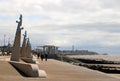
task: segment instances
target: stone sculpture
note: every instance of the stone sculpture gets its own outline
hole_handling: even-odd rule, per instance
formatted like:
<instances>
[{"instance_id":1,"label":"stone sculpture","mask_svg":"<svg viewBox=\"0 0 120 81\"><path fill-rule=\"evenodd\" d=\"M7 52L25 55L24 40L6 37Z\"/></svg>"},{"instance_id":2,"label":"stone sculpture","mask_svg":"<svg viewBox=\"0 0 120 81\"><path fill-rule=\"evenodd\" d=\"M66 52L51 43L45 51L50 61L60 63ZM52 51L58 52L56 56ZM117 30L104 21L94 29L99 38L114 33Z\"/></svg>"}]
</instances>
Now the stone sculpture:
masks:
<instances>
[{"instance_id":1,"label":"stone sculpture","mask_svg":"<svg viewBox=\"0 0 120 81\"><path fill-rule=\"evenodd\" d=\"M27 31L25 31L24 38L23 39L23 43L21 49L21 57L26 57L26 41Z\"/></svg>"},{"instance_id":2,"label":"stone sculpture","mask_svg":"<svg viewBox=\"0 0 120 81\"><path fill-rule=\"evenodd\" d=\"M20 57L20 46L21 34L21 30L24 28L21 28L22 24L22 13L19 18L19 21L16 21L17 24L18 22L17 29L15 37L13 46L12 50L12 54L10 60L13 61L19 61Z\"/></svg>"},{"instance_id":3,"label":"stone sculpture","mask_svg":"<svg viewBox=\"0 0 120 81\"><path fill-rule=\"evenodd\" d=\"M18 23L15 37L14 44L12 50L12 54L10 60L10 64L11 64L20 71L22 72L26 75L30 77L41 77L41 78L45 77L43 78L47 77L46 72L43 70L39 70L39 68L37 64L31 64L33 61L35 63L32 58L31 51L31 47L29 39L28 38L27 45L26 47L26 35L27 35L25 31L25 33L23 43L21 50L21 55L20 52L20 46L21 34L21 30L24 28L21 28L22 24L22 15L20 15L19 21L15 21ZM29 63L23 62L21 62L22 56L24 60L28 62Z\"/></svg>"}]
</instances>

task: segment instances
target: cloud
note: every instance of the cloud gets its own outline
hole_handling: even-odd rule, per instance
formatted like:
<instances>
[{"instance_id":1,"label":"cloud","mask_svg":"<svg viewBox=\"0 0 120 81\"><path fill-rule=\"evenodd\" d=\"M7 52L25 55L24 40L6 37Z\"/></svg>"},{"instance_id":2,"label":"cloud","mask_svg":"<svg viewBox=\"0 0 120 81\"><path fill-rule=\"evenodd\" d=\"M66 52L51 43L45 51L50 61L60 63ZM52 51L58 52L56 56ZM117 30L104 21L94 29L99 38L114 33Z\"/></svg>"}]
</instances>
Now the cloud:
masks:
<instances>
[{"instance_id":1,"label":"cloud","mask_svg":"<svg viewBox=\"0 0 120 81\"><path fill-rule=\"evenodd\" d=\"M105 1L100 1L100 3L101 7L109 9L119 10L120 4L119 6L120 1L118 0L114 0L108 1L110 0L103 0Z\"/></svg>"},{"instance_id":2,"label":"cloud","mask_svg":"<svg viewBox=\"0 0 120 81\"><path fill-rule=\"evenodd\" d=\"M110 0L112 1L106 0L56 0L0 0L0 36L3 37L3 34L6 34L8 36L5 38L11 37L11 40L14 40L15 31L16 29L16 25L15 21L18 20L19 14L22 13L23 15L23 27L28 31L28 35L31 39L31 43L34 45L54 44L62 47L71 49L71 46L74 45L79 48L82 49L96 50L99 52L105 52L107 49L107 52L112 53L111 50L119 52L114 48L118 48L120 44L119 40L120 34L120 19L119 0ZM0 39L2 42L2 38ZM21 32L24 33L24 31ZM107 48L110 47L110 49Z\"/></svg>"}]
</instances>

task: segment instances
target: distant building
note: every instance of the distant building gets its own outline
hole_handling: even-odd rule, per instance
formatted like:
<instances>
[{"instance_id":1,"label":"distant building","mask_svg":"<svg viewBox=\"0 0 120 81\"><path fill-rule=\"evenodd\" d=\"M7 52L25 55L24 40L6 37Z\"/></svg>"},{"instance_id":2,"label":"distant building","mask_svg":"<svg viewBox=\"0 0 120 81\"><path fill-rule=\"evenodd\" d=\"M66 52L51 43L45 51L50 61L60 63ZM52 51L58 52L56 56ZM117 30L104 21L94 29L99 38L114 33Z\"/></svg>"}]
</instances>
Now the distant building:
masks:
<instances>
[{"instance_id":1,"label":"distant building","mask_svg":"<svg viewBox=\"0 0 120 81\"><path fill-rule=\"evenodd\" d=\"M12 48L11 44L6 45L8 46L0 46L0 51L4 53L5 52L11 53L12 52Z\"/></svg>"},{"instance_id":2,"label":"distant building","mask_svg":"<svg viewBox=\"0 0 120 81\"><path fill-rule=\"evenodd\" d=\"M48 58L49 56L50 58L55 56L55 54L58 54L58 49L59 47L52 45L46 45L42 46L37 46L37 47L34 51L37 53L44 54L48 54Z\"/></svg>"},{"instance_id":3,"label":"distant building","mask_svg":"<svg viewBox=\"0 0 120 81\"><path fill-rule=\"evenodd\" d=\"M76 51L68 50L61 50L63 51L59 50L59 54L72 55L95 55L99 53L95 52L94 52L86 50L74 50Z\"/></svg>"}]
</instances>

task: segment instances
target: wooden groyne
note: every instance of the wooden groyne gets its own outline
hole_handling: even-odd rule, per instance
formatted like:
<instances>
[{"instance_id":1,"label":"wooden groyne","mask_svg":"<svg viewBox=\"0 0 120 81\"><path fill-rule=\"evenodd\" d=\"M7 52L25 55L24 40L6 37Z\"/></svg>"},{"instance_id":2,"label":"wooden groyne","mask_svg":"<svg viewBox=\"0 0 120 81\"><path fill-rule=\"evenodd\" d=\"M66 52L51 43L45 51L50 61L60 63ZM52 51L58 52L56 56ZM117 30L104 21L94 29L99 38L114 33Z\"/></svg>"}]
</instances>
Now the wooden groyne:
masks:
<instances>
[{"instance_id":1,"label":"wooden groyne","mask_svg":"<svg viewBox=\"0 0 120 81\"><path fill-rule=\"evenodd\" d=\"M64 61L70 63L74 65L83 66L90 69L101 71L107 73L120 73L120 62L116 61L118 62L114 61L109 61L101 59L102 60L98 59L83 59L85 58L81 59L77 59L71 58L64 56L56 56L56 59L59 60Z\"/></svg>"}]
</instances>

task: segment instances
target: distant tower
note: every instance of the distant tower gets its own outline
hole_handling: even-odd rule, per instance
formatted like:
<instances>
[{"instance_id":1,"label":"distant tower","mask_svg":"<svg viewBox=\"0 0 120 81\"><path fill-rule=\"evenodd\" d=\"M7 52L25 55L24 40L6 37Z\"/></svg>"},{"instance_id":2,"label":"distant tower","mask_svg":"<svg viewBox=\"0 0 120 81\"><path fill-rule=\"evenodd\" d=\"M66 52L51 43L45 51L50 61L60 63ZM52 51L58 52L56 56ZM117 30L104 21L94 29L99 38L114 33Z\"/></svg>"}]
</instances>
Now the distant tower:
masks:
<instances>
[{"instance_id":1,"label":"distant tower","mask_svg":"<svg viewBox=\"0 0 120 81\"><path fill-rule=\"evenodd\" d=\"M4 47L5 45L5 39L6 35L4 33Z\"/></svg>"},{"instance_id":2,"label":"distant tower","mask_svg":"<svg viewBox=\"0 0 120 81\"><path fill-rule=\"evenodd\" d=\"M11 52L11 48L10 37L8 40L7 51L10 52Z\"/></svg>"},{"instance_id":3,"label":"distant tower","mask_svg":"<svg viewBox=\"0 0 120 81\"><path fill-rule=\"evenodd\" d=\"M74 45L72 45L72 50L74 53Z\"/></svg>"},{"instance_id":4,"label":"distant tower","mask_svg":"<svg viewBox=\"0 0 120 81\"><path fill-rule=\"evenodd\" d=\"M3 48L3 52L5 52L5 45L6 47L5 43L5 39L6 35L4 33L4 43Z\"/></svg>"}]
</instances>

